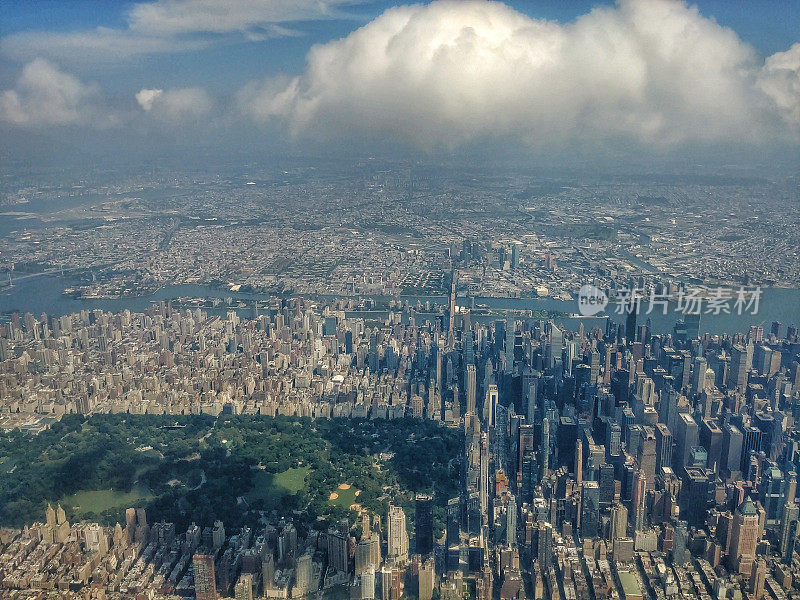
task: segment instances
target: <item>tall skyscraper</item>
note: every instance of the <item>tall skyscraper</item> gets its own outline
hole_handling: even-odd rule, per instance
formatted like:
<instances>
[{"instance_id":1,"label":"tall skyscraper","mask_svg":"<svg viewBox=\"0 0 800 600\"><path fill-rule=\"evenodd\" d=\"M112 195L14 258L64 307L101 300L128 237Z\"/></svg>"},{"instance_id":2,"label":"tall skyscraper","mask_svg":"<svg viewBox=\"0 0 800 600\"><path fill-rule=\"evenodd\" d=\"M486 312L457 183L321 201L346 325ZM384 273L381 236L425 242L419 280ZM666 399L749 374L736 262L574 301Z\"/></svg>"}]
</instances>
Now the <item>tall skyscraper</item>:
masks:
<instances>
[{"instance_id":1,"label":"tall skyscraper","mask_svg":"<svg viewBox=\"0 0 800 600\"><path fill-rule=\"evenodd\" d=\"M612 506L611 511L610 536L610 541L627 536L627 531L628 511L622 503L618 502Z\"/></svg>"},{"instance_id":2,"label":"tall skyscraper","mask_svg":"<svg viewBox=\"0 0 800 600\"><path fill-rule=\"evenodd\" d=\"M480 439L479 458L480 462L479 485L480 509L482 520L488 513L489 483L489 443L487 433L481 432Z\"/></svg>"},{"instance_id":3,"label":"tall skyscraper","mask_svg":"<svg viewBox=\"0 0 800 600\"><path fill-rule=\"evenodd\" d=\"M597 537L599 533L599 487L597 482L593 481L583 481L582 486L581 509L581 518L580 529L581 535L584 539Z\"/></svg>"},{"instance_id":4,"label":"tall skyscraper","mask_svg":"<svg viewBox=\"0 0 800 600\"><path fill-rule=\"evenodd\" d=\"M673 438L667 424L658 422L655 427L656 449L656 471L660 474L662 467L672 467L672 456Z\"/></svg>"},{"instance_id":5,"label":"tall skyscraper","mask_svg":"<svg viewBox=\"0 0 800 600\"><path fill-rule=\"evenodd\" d=\"M474 364L468 364L466 367L466 412L476 413L476 368Z\"/></svg>"},{"instance_id":6,"label":"tall skyscraper","mask_svg":"<svg viewBox=\"0 0 800 600\"><path fill-rule=\"evenodd\" d=\"M387 517L387 557L398 563L402 563L407 562L409 544L405 514L402 508L398 506L390 505Z\"/></svg>"},{"instance_id":7,"label":"tall skyscraper","mask_svg":"<svg viewBox=\"0 0 800 600\"><path fill-rule=\"evenodd\" d=\"M723 436L722 431L715 420L706 418L702 420L699 432L699 442L706 450L708 454L708 466L716 472L720 467L722 459L722 454Z\"/></svg>"},{"instance_id":8,"label":"tall skyscraper","mask_svg":"<svg viewBox=\"0 0 800 600\"><path fill-rule=\"evenodd\" d=\"M758 513L751 499L747 498L737 507L733 520L731 534L731 540L729 552L729 567L743 575L749 575L756 556L756 548L761 534Z\"/></svg>"},{"instance_id":9,"label":"tall skyscraper","mask_svg":"<svg viewBox=\"0 0 800 600\"><path fill-rule=\"evenodd\" d=\"M547 347L548 353L548 368L554 368L558 362L560 362L562 357L563 343L563 332L554 322L550 321L550 341Z\"/></svg>"},{"instance_id":10,"label":"tall skyscraper","mask_svg":"<svg viewBox=\"0 0 800 600\"><path fill-rule=\"evenodd\" d=\"M625 327L625 336L627 344L630 345L636 341L636 326L639 307L639 298L634 294L631 300L631 306L626 307L627 311Z\"/></svg>"},{"instance_id":11,"label":"tall skyscraper","mask_svg":"<svg viewBox=\"0 0 800 600\"><path fill-rule=\"evenodd\" d=\"M550 441L550 425L549 420L546 416L542 421L542 436L540 450L540 461L542 477L546 476L549 469Z\"/></svg>"},{"instance_id":12,"label":"tall skyscraper","mask_svg":"<svg viewBox=\"0 0 800 600\"><path fill-rule=\"evenodd\" d=\"M517 513L516 499L515 499L514 495L510 495L508 501L506 509L506 545L510 547L516 545Z\"/></svg>"},{"instance_id":13,"label":"tall skyscraper","mask_svg":"<svg viewBox=\"0 0 800 600\"><path fill-rule=\"evenodd\" d=\"M217 600L214 557L206 554L195 554L193 557L193 567L194 583L196 600Z\"/></svg>"},{"instance_id":14,"label":"tall skyscraper","mask_svg":"<svg viewBox=\"0 0 800 600\"><path fill-rule=\"evenodd\" d=\"M415 502L415 545L417 553L424 556L430 554L433 550L433 519L432 515L433 505L433 501L432 497L422 494L417 494Z\"/></svg>"},{"instance_id":15,"label":"tall skyscraper","mask_svg":"<svg viewBox=\"0 0 800 600\"><path fill-rule=\"evenodd\" d=\"M484 403L484 421L489 428L496 426L498 398L499 399L498 389L496 384L491 384L487 387Z\"/></svg>"},{"instance_id":16,"label":"tall skyscraper","mask_svg":"<svg viewBox=\"0 0 800 600\"><path fill-rule=\"evenodd\" d=\"M740 345L734 345L731 350L731 359L726 386L730 389L744 390L747 385L747 373L749 368L748 359L748 352L746 348Z\"/></svg>"},{"instance_id":17,"label":"tall skyscraper","mask_svg":"<svg viewBox=\"0 0 800 600\"><path fill-rule=\"evenodd\" d=\"M699 441L699 429L695 420L689 415L685 413L680 413L676 421L675 439L677 452L677 456L674 457L675 464L680 467L687 467L690 463L690 454L691 448L698 445Z\"/></svg>"},{"instance_id":18,"label":"tall skyscraper","mask_svg":"<svg viewBox=\"0 0 800 600\"><path fill-rule=\"evenodd\" d=\"M461 512L460 497L455 497L448 500L447 513L446 544L448 549L452 546L460 544Z\"/></svg>"},{"instance_id":19,"label":"tall skyscraper","mask_svg":"<svg viewBox=\"0 0 800 600\"><path fill-rule=\"evenodd\" d=\"M633 493L631 501L632 509L632 523L634 531L640 531L644 528L646 520L646 492L647 480L646 476L642 471L638 471L634 476Z\"/></svg>"},{"instance_id":20,"label":"tall skyscraper","mask_svg":"<svg viewBox=\"0 0 800 600\"><path fill-rule=\"evenodd\" d=\"M328 565L346 574L349 570L349 559L348 540L349 536L339 531L328 533Z\"/></svg>"}]
</instances>

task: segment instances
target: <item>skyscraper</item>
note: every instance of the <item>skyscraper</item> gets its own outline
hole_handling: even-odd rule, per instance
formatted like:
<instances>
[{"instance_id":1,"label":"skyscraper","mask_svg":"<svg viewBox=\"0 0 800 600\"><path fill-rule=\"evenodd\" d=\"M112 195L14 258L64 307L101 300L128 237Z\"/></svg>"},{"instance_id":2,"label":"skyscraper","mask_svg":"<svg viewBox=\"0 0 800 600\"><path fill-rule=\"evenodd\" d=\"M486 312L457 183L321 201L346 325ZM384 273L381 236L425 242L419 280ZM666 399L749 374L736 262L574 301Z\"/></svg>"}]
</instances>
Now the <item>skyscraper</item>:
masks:
<instances>
[{"instance_id":1,"label":"skyscraper","mask_svg":"<svg viewBox=\"0 0 800 600\"><path fill-rule=\"evenodd\" d=\"M516 545L517 513L516 501L514 495L510 495L508 501L506 509L506 545L510 547Z\"/></svg>"},{"instance_id":2,"label":"skyscraper","mask_svg":"<svg viewBox=\"0 0 800 600\"><path fill-rule=\"evenodd\" d=\"M480 508L481 518L487 515L488 511L489 485L489 464L488 437L486 433L482 432L480 438L479 460L480 460L479 486Z\"/></svg>"},{"instance_id":3,"label":"skyscraper","mask_svg":"<svg viewBox=\"0 0 800 600\"><path fill-rule=\"evenodd\" d=\"M593 481L583 481L582 486L581 509L581 518L580 529L581 535L584 539L597 537L599 532L599 487L597 482Z\"/></svg>"},{"instance_id":4,"label":"skyscraper","mask_svg":"<svg viewBox=\"0 0 800 600\"><path fill-rule=\"evenodd\" d=\"M542 477L546 476L549 466L550 442L550 433L549 420L546 416L542 422L542 435L540 451L540 461Z\"/></svg>"},{"instance_id":5,"label":"skyscraper","mask_svg":"<svg viewBox=\"0 0 800 600\"><path fill-rule=\"evenodd\" d=\"M195 554L193 557L193 569L195 592L196 600L217 600L214 558L212 555L202 554Z\"/></svg>"},{"instance_id":6,"label":"skyscraper","mask_svg":"<svg viewBox=\"0 0 800 600\"><path fill-rule=\"evenodd\" d=\"M466 367L466 412L476 413L476 368L474 364L468 364Z\"/></svg>"},{"instance_id":7,"label":"skyscraper","mask_svg":"<svg viewBox=\"0 0 800 600\"><path fill-rule=\"evenodd\" d=\"M484 420L488 427L495 427L497 416L498 394L498 389L496 384L490 384L486 391L483 410L484 414Z\"/></svg>"},{"instance_id":8,"label":"skyscraper","mask_svg":"<svg viewBox=\"0 0 800 600\"><path fill-rule=\"evenodd\" d=\"M759 517L755 506L750 499L746 498L737 508L733 520L729 553L730 568L744 575L749 575L756 556L756 550L760 534Z\"/></svg>"},{"instance_id":9,"label":"skyscraper","mask_svg":"<svg viewBox=\"0 0 800 600\"><path fill-rule=\"evenodd\" d=\"M387 517L387 554L389 558L399 563L407 562L408 558L408 548L409 544L408 535L406 528L406 519L405 514L402 508L398 506L390 505Z\"/></svg>"},{"instance_id":10,"label":"skyscraper","mask_svg":"<svg viewBox=\"0 0 800 600\"><path fill-rule=\"evenodd\" d=\"M234 588L234 594L235 600L253 600L253 576L249 573L242 573Z\"/></svg>"},{"instance_id":11,"label":"skyscraper","mask_svg":"<svg viewBox=\"0 0 800 600\"><path fill-rule=\"evenodd\" d=\"M656 451L656 471L660 472L663 467L672 467L672 454L673 438L667 424L658 422L655 427Z\"/></svg>"},{"instance_id":12,"label":"skyscraper","mask_svg":"<svg viewBox=\"0 0 800 600\"><path fill-rule=\"evenodd\" d=\"M674 459L675 464L680 467L685 467L689 465L689 457L691 448L698 445L699 437L699 429L695 420L689 415L681 412L676 420L675 441L676 443L677 455Z\"/></svg>"},{"instance_id":13,"label":"skyscraper","mask_svg":"<svg viewBox=\"0 0 800 600\"><path fill-rule=\"evenodd\" d=\"M446 544L448 549L449 548L460 543L461 509L460 500L459 496L448 500L447 513Z\"/></svg>"},{"instance_id":14,"label":"skyscraper","mask_svg":"<svg viewBox=\"0 0 800 600\"><path fill-rule=\"evenodd\" d=\"M415 536L416 552L421 555L425 556L431 553L433 549L433 519L432 515L433 503L432 497L422 494L417 494L415 502Z\"/></svg>"},{"instance_id":15,"label":"skyscraper","mask_svg":"<svg viewBox=\"0 0 800 600\"><path fill-rule=\"evenodd\" d=\"M645 474L641 471L637 471L634 476L633 493L631 501L632 509L632 523L634 531L640 531L644 528L646 519L646 493L647 479Z\"/></svg>"},{"instance_id":16,"label":"skyscraper","mask_svg":"<svg viewBox=\"0 0 800 600\"><path fill-rule=\"evenodd\" d=\"M747 372L749 368L748 359L748 353L746 348L740 345L734 345L731 350L731 359L726 386L731 389L745 390L747 383Z\"/></svg>"},{"instance_id":17,"label":"skyscraper","mask_svg":"<svg viewBox=\"0 0 800 600\"><path fill-rule=\"evenodd\" d=\"M610 538L612 542L616 539L626 537L627 531L628 511L623 504L616 502L611 509Z\"/></svg>"},{"instance_id":18,"label":"skyscraper","mask_svg":"<svg viewBox=\"0 0 800 600\"><path fill-rule=\"evenodd\" d=\"M346 574L349 570L348 536L339 531L328 533L328 565Z\"/></svg>"}]
</instances>

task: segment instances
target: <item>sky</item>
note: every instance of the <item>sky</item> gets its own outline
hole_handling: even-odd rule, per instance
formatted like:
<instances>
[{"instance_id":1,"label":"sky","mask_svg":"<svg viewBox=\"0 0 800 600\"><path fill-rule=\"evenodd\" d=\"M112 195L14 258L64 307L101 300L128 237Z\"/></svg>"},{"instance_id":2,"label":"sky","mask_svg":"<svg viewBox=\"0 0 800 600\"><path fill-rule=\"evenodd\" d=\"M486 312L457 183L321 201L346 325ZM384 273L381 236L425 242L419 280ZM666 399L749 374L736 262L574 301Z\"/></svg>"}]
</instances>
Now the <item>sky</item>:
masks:
<instances>
[{"instance_id":1,"label":"sky","mask_svg":"<svg viewBox=\"0 0 800 600\"><path fill-rule=\"evenodd\" d=\"M536 0L500 2L455 0L402 4L379 0L171 0L121 1L3 0L0 4L0 157L4 162L49 165L99 161L256 161L282 155L331 156L391 155L430 159L457 156L476 161L489 156L563 165L647 168L682 162L792 168L800 165L800 0L648 0L588 1Z\"/></svg>"}]
</instances>

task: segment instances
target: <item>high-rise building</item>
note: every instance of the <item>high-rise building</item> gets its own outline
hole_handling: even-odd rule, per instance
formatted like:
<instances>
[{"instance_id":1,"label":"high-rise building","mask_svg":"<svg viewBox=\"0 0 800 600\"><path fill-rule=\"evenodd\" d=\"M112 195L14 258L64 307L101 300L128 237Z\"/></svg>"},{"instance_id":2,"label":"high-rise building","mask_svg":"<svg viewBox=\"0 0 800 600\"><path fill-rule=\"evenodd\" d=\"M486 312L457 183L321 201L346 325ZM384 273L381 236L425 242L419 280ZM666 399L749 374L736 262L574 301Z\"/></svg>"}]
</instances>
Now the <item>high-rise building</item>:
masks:
<instances>
[{"instance_id":1,"label":"high-rise building","mask_svg":"<svg viewBox=\"0 0 800 600\"><path fill-rule=\"evenodd\" d=\"M398 563L402 563L407 562L409 542L406 526L406 518L402 508L398 506L390 505L387 520L387 557Z\"/></svg>"},{"instance_id":2,"label":"high-rise building","mask_svg":"<svg viewBox=\"0 0 800 600\"><path fill-rule=\"evenodd\" d=\"M253 577L251 573L242 573L234 588L234 594L235 600L253 600Z\"/></svg>"},{"instance_id":3,"label":"high-rise building","mask_svg":"<svg viewBox=\"0 0 800 600\"><path fill-rule=\"evenodd\" d=\"M461 516L461 505L459 496L448 500L447 513L446 546L449 548L460 543Z\"/></svg>"},{"instance_id":4,"label":"high-rise building","mask_svg":"<svg viewBox=\"0 0 800 600\"><path fill-rule=\"evenodd\" d=\"M540 450L540 461L542 478L544 477L549 469L550 441L550 425L549 420L546 416L542 421L542 434Z\"/></svg>"},{"instance_id":5,"label":"high-rise building","mask_svg":"<svg viewBox=\"0 0 800 600\"><path fill-rule=\"evenodd\" d=\"M417 494L415 502L415 544L416 552L424 557L433 551L433 500L431 496L421 494Z\"/></svg>"},{"instance_id":6,"label":"high-rise building","mask_svg":"<svg viewBox=\"0 0 800 600\"><path fill-rule=\"evenodd\" d=\"M646 499L647 477L642 471L637 471L634 477L633 488L633 492L631 500L632 512L632 524L634 531L641 531L645 527L646 521Z\"/></svg>"},{"instance_id":7,"label":"high-rise building","mask_svg":"<svg viewBox=\"0 0 800 600\"><path fill-rule=\"evenodd\" d=\"M355 556L355 575L362 575L370 566L379 567L381 562L380 542L376 535L368 538L362 538L356 547Z\"/></svg>"},{"instance_id":8,"label":"high-rise building","mask_svg":"<svg viewBox=\"0 0 800 600\"><path fill-rule=\"evenodd\" d=\"M599 502L601 507L605 508L609 507L613 503L615 494L615 480L614 465L604 462L599 468L598 484L599 488Z\"/></svg>"},{"instance_id":9,"label":"high-rise building","mask_svg":"<svg viewBox=\"0 0 800 600\"><path fill-rule=\"evenodd\" d=\"M733 423L725 423L722 428L723 441L722 444L722 456L721 467L730 477L734 477L741 472L741 466L743 439L743 434Z\"/></svg>"},{"instance_id":10,"label":"high-rise building","mask_svg":"<svg viewBox=\"0 0 800 600\"><path fill-rule=\"evenodd\" d=\"M626 307L627 311L625 326L625 334L626 342L630 345L636 341L636 326L640 300L634 293L630 299L630 306Z\"/></svg>"},{"instance_id":11,"label":"high-rise building","mask_svg":"<svg viewBox=\"0 0 800 600\"><path fill-rule=\"evenodd\" d=\"M433 557L429 557L419 566L418 581L418 600L431 600L433 593L435 577L435 563Z\"/></svg>"},{"instance_id":12,"label":"high-rise building","mask_svg":"<svg viewBox=\"0 0 800 600\"><path fill-rule=\"evenodd\" d=\"M708 471L702 468L688 467L685 470L685 481L681 488L681 493L683 497L681 503L681 516L683 516L690 526L698 527L704 524L708 513L710 484Z\"/></svg>"},{"instance_id":13,"label":"high-rise building","mask_svg":"<svg viewBox=\"0 0 800 600\"><path fill-rule=\"evenodd\" d=\"M516 545L517 513L516 501L514 496L510 494L506 509L506 545L510 547Z\"/></svg>"},{"instance_id":14,"label":"high-rise building","mask_svg":"<svg viewBox=\"0 0 800 600\"><path fill-rule=\"evenodd\" d=\"M681 565L685 564L687 557L688 528L686 521L680 520L675 523L674 529L673 548L672 553L673 563L677 565Z\"/></svg>"},{"instance_id":15,"label":"high-rise building","mask_svg":"<svg viewBox=\"0 0 800 600\"><path fill-rule=\"evenodd\" d=\"M518 443L518 450L517 471L520 475L523 470L523 464L524 458L534 451L535 447L534 427L530 424L523 424L519 426Z\"/></svg>"},{"instance_id":16,"label":"high-rise building","mask_svg":"<svg viewBox=\"0 0 800 600\"><path fill-rule=\"evenodd\" d=\"M581 535L584 539L597 537L599 533L599 487L597 482L593 481L584 481L582 484L581 509L581 516L580 529Z\"/></svg>"},{"instance_id":17,"label":"high-rise building","mask_svg":"<svg viewBox=\"0 0 800 600\"><path fill-rule=\"evenodd\" d=\"M680 467L685 467L689 465L689 461L691 448L698 445L699 439L699 429L695 420L688 414L681 412L676 420L675 441L676 443L677 455L674 459L675 464Z\"/></svg>"},{"instance_id":18,"label":"high-rise building","mask_svg":"<svg viewBox=\"0 0 800 600\"><path fill-rule=\"evenodd\" d=\"M748 426L742 427L742 449L740 466L740 470L743 474L748 472L751 458L751 454L757 454L763 450L763 446L764 436L762 431L756 427Z\"/></svg>"},{"instance_id":19,"label":"high-rise building","mask_svg":"<svg viewBox=\"0 0 800 600\"><path fill-rule=\"evenodd\" d=\"M647 489L654 489L657 457L655 429L650 426L646 426L640 430L640 441L638 445L637 462L641 470L646 477Z\"/></svg>"},{"instance_id":20,"label":"high-rise building","mask_svg":"<svg viewBox=\"0 0 800 600\"><path fill-rule=\"evenodd\" d=\"M749 368L748 353L747 349L740 345L734 345L731 349L731 358L726 385L729 389L745 390L747 384L747 373Z\"/></svg>"},{"instance_id":21,"label":"high-rise building","mask_svg":"<svg viewBox=\"0 0 800 600\"><path fill-rule=\"evenodd\" d=\"M779 543L779 551L785 564L792 564L792 555L795 548L798 526L798 520L800 520L800 514L797 503L793 499L787 501L784 505L781 521Z\"/></svg>"},{"instance_id":22,"label":"high-rise building","mask_svg":"<svg viewBox=\"0 0 800 600\"><path fill-rule=\"evenodd\" d=\"M662 467L672 467L672 456L673 438L669 429L665 423L658 422L655 427L656 453L656 471L660 474Z\"/></svg>"},{"instance_id":23,"label":"high-rise building","mask_svg":"<svg viewBox=\"0 0 800 600\"><path fill-rule=\"evenodd\" d=\"M489 428L496 426L498 400L499 398L498 389L496 384L490 384L487 389L486 392L483 411L484 415L484 421Z\"/></svg>"},{"instance_id":24,"label":"high-rise building","mask_svg":"<svg viewBox=\"0 0 800 600\"><path fill-rule=\"evenodd\" d=\"M487 515L488 511L489 485L489 458L488 437L486 433L482 431L480 438L479 461L480 459L479 488L480 508L481 518Z\"/></svg>"},{"instance_id":25,"label":"high-rise building","mask_svg":"<svg viewBox=\"0 0 800 600\"><path fill-rule=\"evenodd\" d=\"M341 572L346 573L349 571L349 561L348 540L349 536L339 531L330 531L327 536L328 542L328 562L329 566L334 568Z\"/></svg>"},{"instance_id":26,"label":"high-rise building","mask_svg":"<svg viewBox=\"0 0 800 600\"><path fill-rule=\"evenodd\" d=\"M756 548L761 535L758 513L754 503L747 497L736 509L732 525L729 558L730 562L729 567L743 575L749 575L756 556Z\"/></svg>"},{"instance_id":27,"label":"high-rise building","mask_svg":"<svg viewBox=\"0 0 800 600\"><path fill-rule=\"evenodd\" d=\"M706 418L701 421L701 426L699 432L699 443L706 449L708 456L708 466L715 472L719 469L722 459L722 454L723 436L722 431L715 420Z\"/></svg>"},{"instance_id":28,"label":"high-rise building","mask_svg":"<svg viewBox=\"0 0 800 600\"><path fill-rule=\"evenodd\" d=\"M622 503L618 502L611 507L610 540L612 543L615 539L627 537L627 531L628 511Z\"/></svg>"},{"instance_id":29,"label":"high-rise building","mask_svg":"<svg viewBox=\"0 0 800 600\"><path fill-rule=\"evenodd\" d=\"M310 591L312 575L312 556L308 553L303 553L297 560L295 578L295 584L292 592L292 596L301 596L306 594Z\"/></svg>"},{"instance_id":30,"label":"high-rise building","mask_svg":"<svg viewBox=\"0 0 800 600\"><path fill-rule=\"evenodd\" d=\"M474 364L468 364L466 367L466 412L476 413L476 368Z\"/></svg>"},{"instance_id":31,"label":"high-rise building","mask_svg":"<svg viewBox=\"0 0 800 600\"><path fill-rule=\"evenodd\" d=\"M196 600L217 600L214 557L207 554L195 554L193 557L193 571L195 592Z\"/></svg>"}]
</instances>

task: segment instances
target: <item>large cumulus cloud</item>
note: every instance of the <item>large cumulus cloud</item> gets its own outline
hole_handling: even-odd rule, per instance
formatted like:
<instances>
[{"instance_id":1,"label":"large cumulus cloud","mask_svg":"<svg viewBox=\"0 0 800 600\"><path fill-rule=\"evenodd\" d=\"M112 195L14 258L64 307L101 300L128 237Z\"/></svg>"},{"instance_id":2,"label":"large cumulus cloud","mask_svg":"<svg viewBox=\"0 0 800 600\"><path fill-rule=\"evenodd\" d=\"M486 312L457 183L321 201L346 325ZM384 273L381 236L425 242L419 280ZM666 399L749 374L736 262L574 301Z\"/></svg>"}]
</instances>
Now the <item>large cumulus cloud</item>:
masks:
<instances>
[{"instance_id":1,"label":"large cumulus cloud","mask_svg":"<svg viewBox=\"0 0 800 600\"><path fill-rule=\"evenodd\" d=\"M430 4L395 7L345 38L311 48L304 73L287 81L252 82L239 93L240 108L258 120L282 119L299 136L392 141L425 148L450 147L485 139L513 137L533 146L626 142L668 148L687 143L762 144L777 137L797 143L800 100L797 94L800 47L761 62L752 48L731 31L700 15L696 8L671 0L620 0L616 6L598 8L567 25L529 18L498 2L441 0Z\"/></svg>"},{"instance_id":2,"label":"large cumulus cloud","mask_svg":"<svg viewBox=\"0 0 800 600\"><path fill-rule=\"evenodd\" d=\"M40 127L46 126L75 125L106 126L114 123L115 118L101 106L99 87L93 83L85 83L74 76L61 70L49 61L41 58L37 58L24 66L14 88L0 92L0 122L6 122L17 126Z\"/></svg>"}]
</instances>

